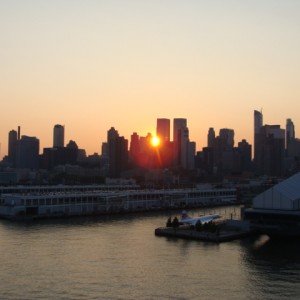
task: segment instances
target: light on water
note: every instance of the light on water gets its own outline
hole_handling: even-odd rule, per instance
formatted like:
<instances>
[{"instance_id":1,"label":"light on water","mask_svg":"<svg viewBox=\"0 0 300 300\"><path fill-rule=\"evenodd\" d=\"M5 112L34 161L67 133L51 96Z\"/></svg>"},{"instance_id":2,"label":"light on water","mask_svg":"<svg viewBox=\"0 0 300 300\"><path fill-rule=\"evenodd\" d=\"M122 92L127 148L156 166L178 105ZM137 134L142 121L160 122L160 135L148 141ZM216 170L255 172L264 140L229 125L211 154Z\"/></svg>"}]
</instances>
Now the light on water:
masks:
<instances>
[{"instance_id":1,"label":"light on water","mask_svg":"<svg viewBox=\"0 0 300 300\"><path fill-rule=\"evenodd\" d=\"M300 242L280 242L271 240L265 236L251 238L218 244L160 237L154 236L154 228L165 225L168 216L175 216L175 212L167 213L152 213L135 215L43 221L26 224L0 221L0 252L1 258L0 281L0 299L212 299L297 299L300 292L300 258L299 254ZM194 216L212 212L228 217L239 217L239 207L227 207L208 211L200 210L190 211Z\"/></svg>"}]
</instances>

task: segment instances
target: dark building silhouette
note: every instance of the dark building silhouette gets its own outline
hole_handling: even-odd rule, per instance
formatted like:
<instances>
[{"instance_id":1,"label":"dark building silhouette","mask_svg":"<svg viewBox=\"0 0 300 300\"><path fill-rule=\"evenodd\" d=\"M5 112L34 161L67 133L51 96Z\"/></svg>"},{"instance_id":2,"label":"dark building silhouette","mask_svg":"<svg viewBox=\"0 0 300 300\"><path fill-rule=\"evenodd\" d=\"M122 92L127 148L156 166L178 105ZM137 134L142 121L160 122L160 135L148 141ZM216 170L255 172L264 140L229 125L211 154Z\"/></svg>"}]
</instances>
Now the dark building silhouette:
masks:
<instances>
[{"instance_id":1,"label":"dark building silhouette","mask_svg":"<svg viewBox=\"0 0 300 300\"><path fill-rule=\"evenodd\" d=\"M256 164L256 169L257 173L261 175L278 176L282 176L284 173L284 167L285 145L285 130L281 129L279 125L265 125L261 127L259 132L256 136L257 143Z\"/></svg>"},{"instance_id":2,"label":"dark building silhouette","mask_svg":"<svg viewBox=\"0 0 300 300\"><path fill-rule=\"evenodd\" d=\"M252 147L244 138L242 141L238 143L238 149L240 156L240 165L241 171L248 171L252 170L252 161L251 157L252 153Z\"/></svg>"},{"instance_id":3,"label":"dark building silhouette","mask_svg":"<svg viewBox=\"0 0 300 300\"><path fill-rule=\"evenodd\" d=\"M108 149L109 171L109 176L112 178L116 178L120 177L122 172L126 170L128 167L128 141L124 137L120 137L117 131L112 127L108 132L107 137Z\"/></svg>"},{"instance_id":4,"label":"dark building silhouette","mask_svg":"<svg viewBox=\"0 0 300 300\"><path fill-rule=\"evenodd\" d=\"M139 135L135 132L131 135L129 151L129 157L130 165L133 167L139 167L140 165L140 157L141 153L140 146L140 139Z\"/></svg>"},{"instance_id":5,"label":"dark building silhouette","mask_svg":"<svg viewBox=\"0 0 300 300\"><path fill-rule=\"evenodd\" d=\"M16 154L16 166L17 168L21 168L38 169L39 167L39 141L36 137L22 136L20 140L17 141Z\"/></svg>"},{"instance_id":6,"label":"dark building silhouette","mask_svg":"<svg viewBox=\"0 0 300 300\"><path fill-rule=\"evenodd\" d=\"M64 126L57 124L54 126L53 133L53 148L64 147Z\"/></svg>"},{"instance_id":7,"label":"dark building silhouette","mask_svg":"<svg viewBox=\"0 0 300 300\"><path fill-rule=\"evenodd\" d=\"M157 119L156 135L160 140L161 143L169 142L170 140L170 119L160 118Z\"/></svg>"},{"instance_id":8,"label":"dark building silhouette","mask_svg":"<svg viewBox=\"0 0 300 300\"><path fill-rule=\"evenodd\" d=\"M228 172L233 169L233 165L234 161L233 157L234 153L233 154L234 142L234 131L235 130L231 129L224 128L219 130L219 136L215 137L214 148L213 146L214 152L214 160L215 166L217 169L219 173Z\"/></svg>"},{"instance_id":9,"label":"dark building silhouette","mask_svg":"<svg viewBox=\"0 0 300 300\"><path fill-rule=\"evenodd\" d=\"M43 153L41 159L41 164L42 168L47 169L51 169L56 166L61 165L74 165L78 163L78 159L80 151L86 152L83 150L78 149L78 147L75 141L71 140L70 140L66 147L62 147L46 148L43 149Z\"/></svg>"},{"instance_id":10,"label":"dark building silhouette","mask_svg":"<svg viewBox=\"0 0 300 300\"><path fill-rule=\"evenodd\" d=\"M195 165L196 145L195 142L191 142L189 139L189 130L187 126L187 120L183 118L174 118L173 123L173 134L174 162L175 166L179 167L183 169L194 169Z\"/></svg>"},{"instance_id":11,"label":"dark building silhouette","mask_svg":"<svg viewBox=\"0 0 300 300\"><path fill-rule=\"evenodd\" d=\"M17 144L18 136L17 131L13 130L12 129L9 133L8 138L8 159L10 163L12 163L13 166L15 166L16 162L16 156Z\"/></svg>"},{"instance_id":12,"label":"dark building silhouette","mask_svg":"<svg viewBox=\"0 0 300 300\"><path fill-rule=\"evenodd\" d=\"M215 133L214 128L209 128L207 139L207 147L213 148L215 143Z\"/></svg>"},{"instance_id":13,"label":"dark building silhouette","mask_svg":"<svg viewBox=\"0 0 300 300\"><path fill-rule=\"evenodd\" d=\"M255 170L258 170L260 165L263 163L259 160L262 158L262 154L260 153L262 149L262 145L260 143L261 139L260 136L260 130L263 125L263 117L262 112L260 112L256 110L254 110L254 162Z\"/></svg>"}]
</instances>

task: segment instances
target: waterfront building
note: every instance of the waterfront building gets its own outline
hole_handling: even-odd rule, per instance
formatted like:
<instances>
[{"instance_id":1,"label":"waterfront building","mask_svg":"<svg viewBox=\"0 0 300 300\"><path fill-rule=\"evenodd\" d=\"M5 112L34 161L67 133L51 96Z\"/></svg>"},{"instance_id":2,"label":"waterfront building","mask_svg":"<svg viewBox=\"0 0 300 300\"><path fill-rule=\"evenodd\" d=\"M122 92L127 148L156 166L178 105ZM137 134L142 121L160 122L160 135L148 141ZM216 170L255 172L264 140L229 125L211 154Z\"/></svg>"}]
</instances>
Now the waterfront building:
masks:
<instances>
[{"instance_id":1,"label":"waterfront building","mask_svg":"<svg viewBox=\"0 0 300 300\"><path fill-rule=\"evenodd\" d=\"M96 190L91 186L87 189L84 187L80 190L67 187L65 192L63 187L62 192L55 192L55 187L49 187L50 191L54 189L54 192L47 193L44 186L40 191L27 194L22 193L14 194L2 194L0 202L0 217L5 218L17 219L21 218L41 218L103 214L132 212L143 211L200 207L222 205L235 204L237 199L237 189L215 188L175 189L161 190L132 190L121 191L115 190L111 192Z\"/></svg>"},{"instance_id":2,"label":"waterfront building","mask_svg":"<svg viewBox=\"0 0 300 300\"><path fill-rule=\"evenodd\" d=\"M57 124L54 126L53 133L53 148L57 148L62 147L60 148L64 147L64 126Z\"/></svg>"},{"instance_id":3,"label":"waterfront building","mask_svg":"<svg viewBox=\"0 0 300 300\"><path fill-rule=\"evenodd\" d=\"M250 221L250 225L252 229L260 231L262 233L272 236L300 236L300 184L299 186L300 178L300 172L279 183L262 193L258 195L253 199L252 208L246 209L244 212L244 218Z\"/></svg>"}]
</instances>

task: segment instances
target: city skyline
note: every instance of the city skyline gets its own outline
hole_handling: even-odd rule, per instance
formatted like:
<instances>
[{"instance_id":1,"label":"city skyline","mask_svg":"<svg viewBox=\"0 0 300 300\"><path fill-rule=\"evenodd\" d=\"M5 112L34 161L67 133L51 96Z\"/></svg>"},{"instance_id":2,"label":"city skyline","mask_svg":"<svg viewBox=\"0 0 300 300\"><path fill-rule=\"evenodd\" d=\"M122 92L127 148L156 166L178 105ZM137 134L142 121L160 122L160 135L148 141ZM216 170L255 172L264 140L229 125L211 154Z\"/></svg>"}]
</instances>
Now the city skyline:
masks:
<instances>
[{"instance_id":1,"label":"city skyline","mask_svg":"<svg viewBox=\"0 0 300 300\"><path fill-rule=\"evenodd\" d=\"M39 136L32 135L22 131L22 128L19 124L16 128L12 128L7 132L7 136L5 142L7 147L4 152L2 148L2 144L0 141L1 148L0 159L8 155L8 148L10 136L10 131L15 131L19 138L23 136L33 137L39 139L40 145L39 153L41 154L44 148L55 147L54 143L55 135L55 129L59 128L63 129L62 138L60 135L60 139L63 139L60 146L62 146L64 142L63 143L65 132L65 125L58 124L54 124L51 129L49 134L50 136L46 139L51 141L50 145L46 145L40 138ZM240 141L245 140L254 147L255 121L255 117L254 120L252 114L252 133L252 137L248 138L238 135L235 128L231 128L225 127L222 128L208 127L204 135L203 143L200 147L195 140L197 151L202 151L202 148L208 146L208 140L207 142L208 135L211 129L213 129L218 133L224 129L228 129L233 130L234 134L234 146L237 146ZM170 123L169 131L170 137L170 141L174 141L173 133L174 129L174 123L169 121L176 120L174 119L189 121L185 118L175 118L171 119L163 118L156 118L155 123L154 128L151 132L149 131L144 134L140 133L138 130L134 130L129 136L122 135L122 129L117 128L114 126L110 126L110 128L114 128L120 132L120 136L124 136L124 138L130 142L132 134L137 133L138 135L146 137L150 133L154 137L159 137L159 134L157 134L157 126L156 124L157 120L168 120ZM104 140L100 141L99 140L98 151L90 152L85 147L85 145L80 145L80 148L84 149L87 155L91 155L96 153L101 155L101 151L102 143L107 142L107 132L109 131L109 127L105 132ZM278 123L272 124L268 121L264 124L269 125L278 125L286 131L287 122L291 122L294 121L290 118L286 118L283 126ZM65 142L74 141L78 144L76 138L70 138L66 137ZM298 138L295 128L293 128L293 137ZM254 114L259 111L254 110ZM265 123L261 119L261 124ZM189 136L193 136L192 132ZM193 138L190 139L194 141ZM251 154L254 155L254 152Z\"/></svg>"},{"instance_id":2,"label":"city skyline","mask_svg":"<svg viewBox=\"0 0 300 300\"><path fill-rule=\"evenodd\" d=\"M117 133L129 143L132 141L134 135L144 138L148 138L149 134L152 138L151 143L153 147L159 147L161 143L164 143L164 138L161 134L167 136L166 141L175 142L176 144L176 137L175 133L179 129L175 127L181 126L183 130L187 130L187 140L191 140L189 137L189 126L187 126L188 119L184 118L175 118L171 119L163 118L156 118L156 130L153 132L148 132L144 135L139 133L137 130L133 131L129 137L125 136L116 128L112 125L106 132L105 140L102 141L100 147L99 152L87 153L85 154L89 155L97 153L97 154L101 155L103 144L107 143L109 139L108 138L109 132L112 130ZM221 128L217 129L213 127L208 127L206 134L206 140L201 148L196 146L196 151L201 151L206 147L213 147L211 144L211 136L213 130L213 140L217 133L221 136L225 133L230 132L231 146L233 147L237 147L239 142L247 141L251 145L253 146L253 151L252 156L255 156L255 138L251 144L245 137L241 137L241 139L237 139L235 128ZM44 149L49 148L65 147L65 143L68 141L77 144L75 140L70 139L65 141L64 138L65 126L58 124L54 124L52 131L52 143L54 144L48 146L39 148L39 153L42 154ZM254 109L253 127L253 138L262 126L278 126L280 129L282 125L276 124L270 124L270 122L264 123L262 111L260 112ZM17 131L13 128L7 133L7 145L15 142L23 137L37 138L42 145L42 143L39 137L26 134L23 134L21 126L17 126ZM292 119L286 118L285 126L282 129L285 133L285 142L287 146L289 137L299 139L295 133L295 127ZM8 145L7 154L8 155L10 150ZM129 144L126 149L130 151ZM86 151L85 147L83 145L82 149ZM289 131L292 131L292 135Z\"/></svg>"},{"instance_id":3,"label":"city skyline","mask_svg":"<svg viewBox=\"0 0 300 300\"><path fill-rule=\"evenodd\" d=\"M234 128L236 143L244 138L253 146L253 109L262 110L267 124L277 124L284 128L288 117L292 119L297 130L298 120L299 99L300 42L298 38L300 27L300 3L296 1L228 1L224 2L190 1L186 3L179 1L93 1L88 3L69 1L40 2L30 0L25 3L20 1L1 1L0 22L2 45L0 51L0 87L1 107L0 114L1 124L0 128L1 158L7 154L8 131L21 126L23 134L40 138L40 149L53 146L52 130L55 124L65 125L65 141L73 140L89 154L100 153L101 143L105 141L107 130L113 125L127 140L134 131L144 136L149 132L155 135L157 118L187 118L190 138L197 143L197 151L206 145L208 128L214 127L216 131L222 128Z\"/></svg>"}]
</instances>

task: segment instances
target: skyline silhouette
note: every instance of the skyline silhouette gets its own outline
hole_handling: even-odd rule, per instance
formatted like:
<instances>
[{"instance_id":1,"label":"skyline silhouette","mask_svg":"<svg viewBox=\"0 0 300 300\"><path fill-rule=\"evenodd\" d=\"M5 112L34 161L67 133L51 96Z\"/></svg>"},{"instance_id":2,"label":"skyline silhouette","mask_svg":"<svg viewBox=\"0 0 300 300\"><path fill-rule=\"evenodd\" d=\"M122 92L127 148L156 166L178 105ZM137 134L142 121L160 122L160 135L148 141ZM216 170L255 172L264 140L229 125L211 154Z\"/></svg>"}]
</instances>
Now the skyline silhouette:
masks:
<instances>
[{"instance_id":1,"label":"skyline silhouette","mask_svg":"<svg viewBox=\"0 0 300 300\"><path fill-rule=\"evenodd\" d=\"M65 134L68 129L65 125L53 124L52 128L49 134L51 138L47 137L47 140L51 140L51 144L47 145L41 140L39 136L35 136L27 132L24 133L21 126L16 126L16 128L11 128L7 133L7 137L5 142L7 146L7 149L3 149L2 146L3 144L1 142L1 153L0 160L8 154L8 147L9 131L15 131L19 138L23 136L27 136L37 138L39 141L40 146L39 148L39 152L42 153L44 148L55 147L55 131L57 128L63 128L63 135L66 135L66 138L63 138L66 145L70 141L75 141L80 148L86 151L86 155L91 155L96 153L101 155L101 148L103 143L107 142L107 132L110 130L107 127L105 139L102 141L98 140L98 151L93 152L89 152L85 147L85 145L78 145L76 138L68 138L68 135ZM124 138L130 142L132 134L136 133L142 137L146 137L149 133L154 139L154 141L150 141L153 147L159 146L160 142L156 140L157 136L156 129L151 132L149 131L144 134L139 132L138 130L134 130L129 136L125 136L122 132L122 128L116 128ZM196 151L201 151L203 148L208 146L208 137L210 129L213 128L217 132L228 127L223 127L218 129L212 126L208 127L204 135L203 143L200 147L196 142ZM249 144L253 145L254 141L253 137L249 140L245 137L241 136L239 140L237 137L238 135L235 128L227 128L234 131L234 146L243 140L246 140ZM174 126L171 121L171 125L169 129L171 135ZM252 115L252 128L254 125L253 113ZM193 132L189 131L189 137L193 136ZM279 125L282 129L286 130L285 126L282 127ZM254 129L251 135L254 136ZM270 122L266 122L266 124L270 125ZM110 128L115 128L115 126L110 126ZM97 143L96 138L93 140ZM297 138L297 134L295 134L295 138ZM169 139L173 141L173 137ZM191 137L190 141L194 141ZM159 119L161 118L157 118L156 121ZM285 120L290 119L289 117ZM60 143L60 148L62 145ZM167 119L170 121L171 119ZM154 128L157 126L153 126Z\"/></svg>"}]
</instances>

